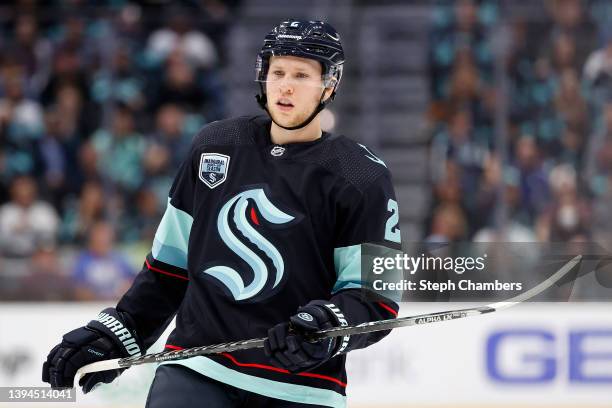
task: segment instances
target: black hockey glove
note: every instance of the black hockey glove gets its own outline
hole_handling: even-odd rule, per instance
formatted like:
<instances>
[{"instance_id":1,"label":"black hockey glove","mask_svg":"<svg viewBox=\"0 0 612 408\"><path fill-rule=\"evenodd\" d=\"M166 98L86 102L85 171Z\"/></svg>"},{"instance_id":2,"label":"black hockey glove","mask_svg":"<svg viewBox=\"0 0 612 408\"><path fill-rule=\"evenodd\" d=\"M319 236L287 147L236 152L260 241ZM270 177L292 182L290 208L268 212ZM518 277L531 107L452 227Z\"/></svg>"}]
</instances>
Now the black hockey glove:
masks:
<instances>
[{"instance_id":1,"label":"black hockey glove","mask_svg":"<svg viewBox=\"0 0 612 408\"><path fill-rule=\"evenodd\" d=\"M343 348L343 338L329 338L313 343L306 341L304 335L318 331L347 324L339 309L328 301L317 300L309 303L305 306L299 308L296 314L290 317L290 321L276 325L268 331L268 337L264 344L265 353L270 358L272 363L293 373L314 369L330 359Z\"/></svg>"},{"instance_id":2,"label":"black hockey glove","mask_svg":"<svg viewBox=\"0 0 612 408\"><path fill-rule=\"evenodd\" d=\"M62 342L52 349L43 365L42 380L55 388L74 386L74 377L78 369L90 363L103 360L133 356L141 354L141 348L134 333L130 328L128 316L119 314L114 308L107 308L100 313L96 319L91 321L85 326L74 330L64 335ZM79 382L85 394L90 391L99 383L111 383L124 369L85 374Z\"/></svg>"}]
</instances>

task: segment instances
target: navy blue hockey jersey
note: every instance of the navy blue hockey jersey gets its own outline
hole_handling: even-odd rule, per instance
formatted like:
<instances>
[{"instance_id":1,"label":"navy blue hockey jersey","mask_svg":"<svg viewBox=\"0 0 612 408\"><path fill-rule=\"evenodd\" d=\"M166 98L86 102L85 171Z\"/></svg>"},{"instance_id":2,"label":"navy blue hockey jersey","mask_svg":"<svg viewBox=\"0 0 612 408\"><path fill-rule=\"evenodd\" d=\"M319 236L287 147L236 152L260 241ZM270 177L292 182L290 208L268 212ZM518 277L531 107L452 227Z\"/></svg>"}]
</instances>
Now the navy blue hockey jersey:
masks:
<instances>
[{"instance_id":1,"label":"navy blue hockey jersey","mask_svg":"<svg viewBox=\"0 0 612 408\"><path fill-rule=\"evenodd\" d=\"M205 126L194 139L189 155L180 169L171 189L167 208L156 233L152 249L134 283L118 304L117 309L130 314L137 325L136 330L146 347L153 344L176 313L176 327L168 339L167 349L177 349L266 336L269 328L288 319L302 305L316 299L327 299L341 310L350 325L397 316L398 305L387 299L367 301L362 300L360 268L361 243L375 243L398 248L400 241L397 206L389 172L384 163L367 148L345 137L324 133L317 141L274 145L270 137L270 118L259 116L218 121ZM325 406L344 406L346 385L345 352L377 342L388 332L351 336L343 353L312 371L295 374L271 365L261 348L205 357L198 357L169 363L183 365L221 382L270 397Z\"/></svg>"}]
</instances>

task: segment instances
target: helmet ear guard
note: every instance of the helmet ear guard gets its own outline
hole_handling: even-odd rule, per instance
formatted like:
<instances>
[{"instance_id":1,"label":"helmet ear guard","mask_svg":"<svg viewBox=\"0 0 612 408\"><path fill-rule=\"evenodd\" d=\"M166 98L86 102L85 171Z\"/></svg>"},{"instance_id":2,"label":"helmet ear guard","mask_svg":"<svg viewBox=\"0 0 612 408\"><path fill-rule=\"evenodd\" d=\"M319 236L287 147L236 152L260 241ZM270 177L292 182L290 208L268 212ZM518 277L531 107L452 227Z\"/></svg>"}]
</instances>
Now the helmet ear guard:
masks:
<instances>
[{"instance_id":1,"label":"helmet ear guard","mask_svg":"<svg viewBox=\"0 0 612 408\"><path fill-rule=\"evenodd\" d=\"M255 81L260 82L265 81L267 74L269 66L269 55L266 59L264 57L261 52L257 56L255 71Z\"/></svg>"},{"instance_id":2,"label":"helmet ear guard","mask_svg":"<svg viewBox=\"0 0 612 408\"><path fill-rule=\"evenodd\" d=\"M330 87L337 88L340 82L342 76L343 70L343 65L330 65L328 66L324 64L324 85L326 88Z\"/></svg>"}]
</instances>

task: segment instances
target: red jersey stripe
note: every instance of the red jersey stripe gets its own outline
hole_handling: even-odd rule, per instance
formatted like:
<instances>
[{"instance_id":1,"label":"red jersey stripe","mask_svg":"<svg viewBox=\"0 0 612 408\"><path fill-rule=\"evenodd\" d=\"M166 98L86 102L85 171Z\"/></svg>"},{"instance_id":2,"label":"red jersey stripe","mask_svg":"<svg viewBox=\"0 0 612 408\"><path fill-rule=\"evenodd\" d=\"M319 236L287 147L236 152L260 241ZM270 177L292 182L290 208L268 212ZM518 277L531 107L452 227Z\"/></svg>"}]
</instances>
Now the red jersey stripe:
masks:
<instances>
[{"instance_id":1,"label":"red jersey stripe","mask_svg":"<svg viewBox=\"0 0 612 408\"><path fill-rule=\"evenodd\" d=\"M241 367L259 368L268 370L288 374L292 374L287 370L272 366L260 364L252 363L242 363L236 360L233 356L228 353L221 353L221 355L231 360L235 364ZM335 383L345 388L348 385L338 379L328 376L314 373L304 372L295 375L314 378L330 381Z\"/></svg>"},{"instance_id":2,"label":"red jersey stripe","mask_svg":"<svg viewBox=\"0 0 612 408\"><path fill-rule=\"evenodd\" d=\"M288 370L272 366L254 363L244 363L240 362L234 357L228 353L221 353L221 355L229 359L233 363L238 366L243 367L256 368L268 370L286 374L291 374ZM305 373L298 373L297 375L301 376L321 379L333 382L345 388L347 384L337 379L332 377L314 373L303 372ZM166 344L164 348L175 350L182 350L182 347L168 344Z\"/></svg>"},{"instance_id":3,"label":"red jersey stripe","mask_svg":"<svg viewBox=\"0 0 612 408\"><path fill-rule=\"evenodd\" d=\"M380 306L391 313L394 317L396 317L398 316L398 312L397 312L393 309L387 305L382 302L378 302L379 306Z\"/></svg>"},{"instance_id":4,"label":"red jersey stripe","mask_svg":"<svg viewBox=\"0 0 612 408\"><path fill-rule=\"evenodd\" d=\"M185 280L189 280L187 277L176 274L162 270L158 268L156 268L150 265L149 261L145 258L145 263L148 269L153 271L159 273L174 277Z\"/></svg>"}]
</instances>

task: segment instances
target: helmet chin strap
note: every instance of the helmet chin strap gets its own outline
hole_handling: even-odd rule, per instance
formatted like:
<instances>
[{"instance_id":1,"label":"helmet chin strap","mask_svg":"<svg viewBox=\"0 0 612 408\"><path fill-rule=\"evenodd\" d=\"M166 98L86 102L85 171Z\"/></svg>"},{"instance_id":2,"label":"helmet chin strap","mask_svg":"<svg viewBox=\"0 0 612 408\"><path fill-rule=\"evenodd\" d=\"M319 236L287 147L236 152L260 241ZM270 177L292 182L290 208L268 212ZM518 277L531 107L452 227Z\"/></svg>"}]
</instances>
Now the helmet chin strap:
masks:
<instances>
[{"instance_id":1,"label":"helmet chin strap","mask_svg":"<svg viewBox=\"0 0 612 408\"><path fill-rule=\"evenodd\" d=\"M327 100L323 101L323 98L325 94L325 88L322 94L318 105L313 112L305 121L298 125L289 127L284 126L275 121L267 107L267 95L265 94L263 85L260 83L261 94L255 96L258 103L268 114L273 122L278 126L284 129L289 130L295 130L300 129L306 126L326 107L327 103L332 100L335 94L335 88L332 92L331 96Z\"/></svg>"}]
</instances>

